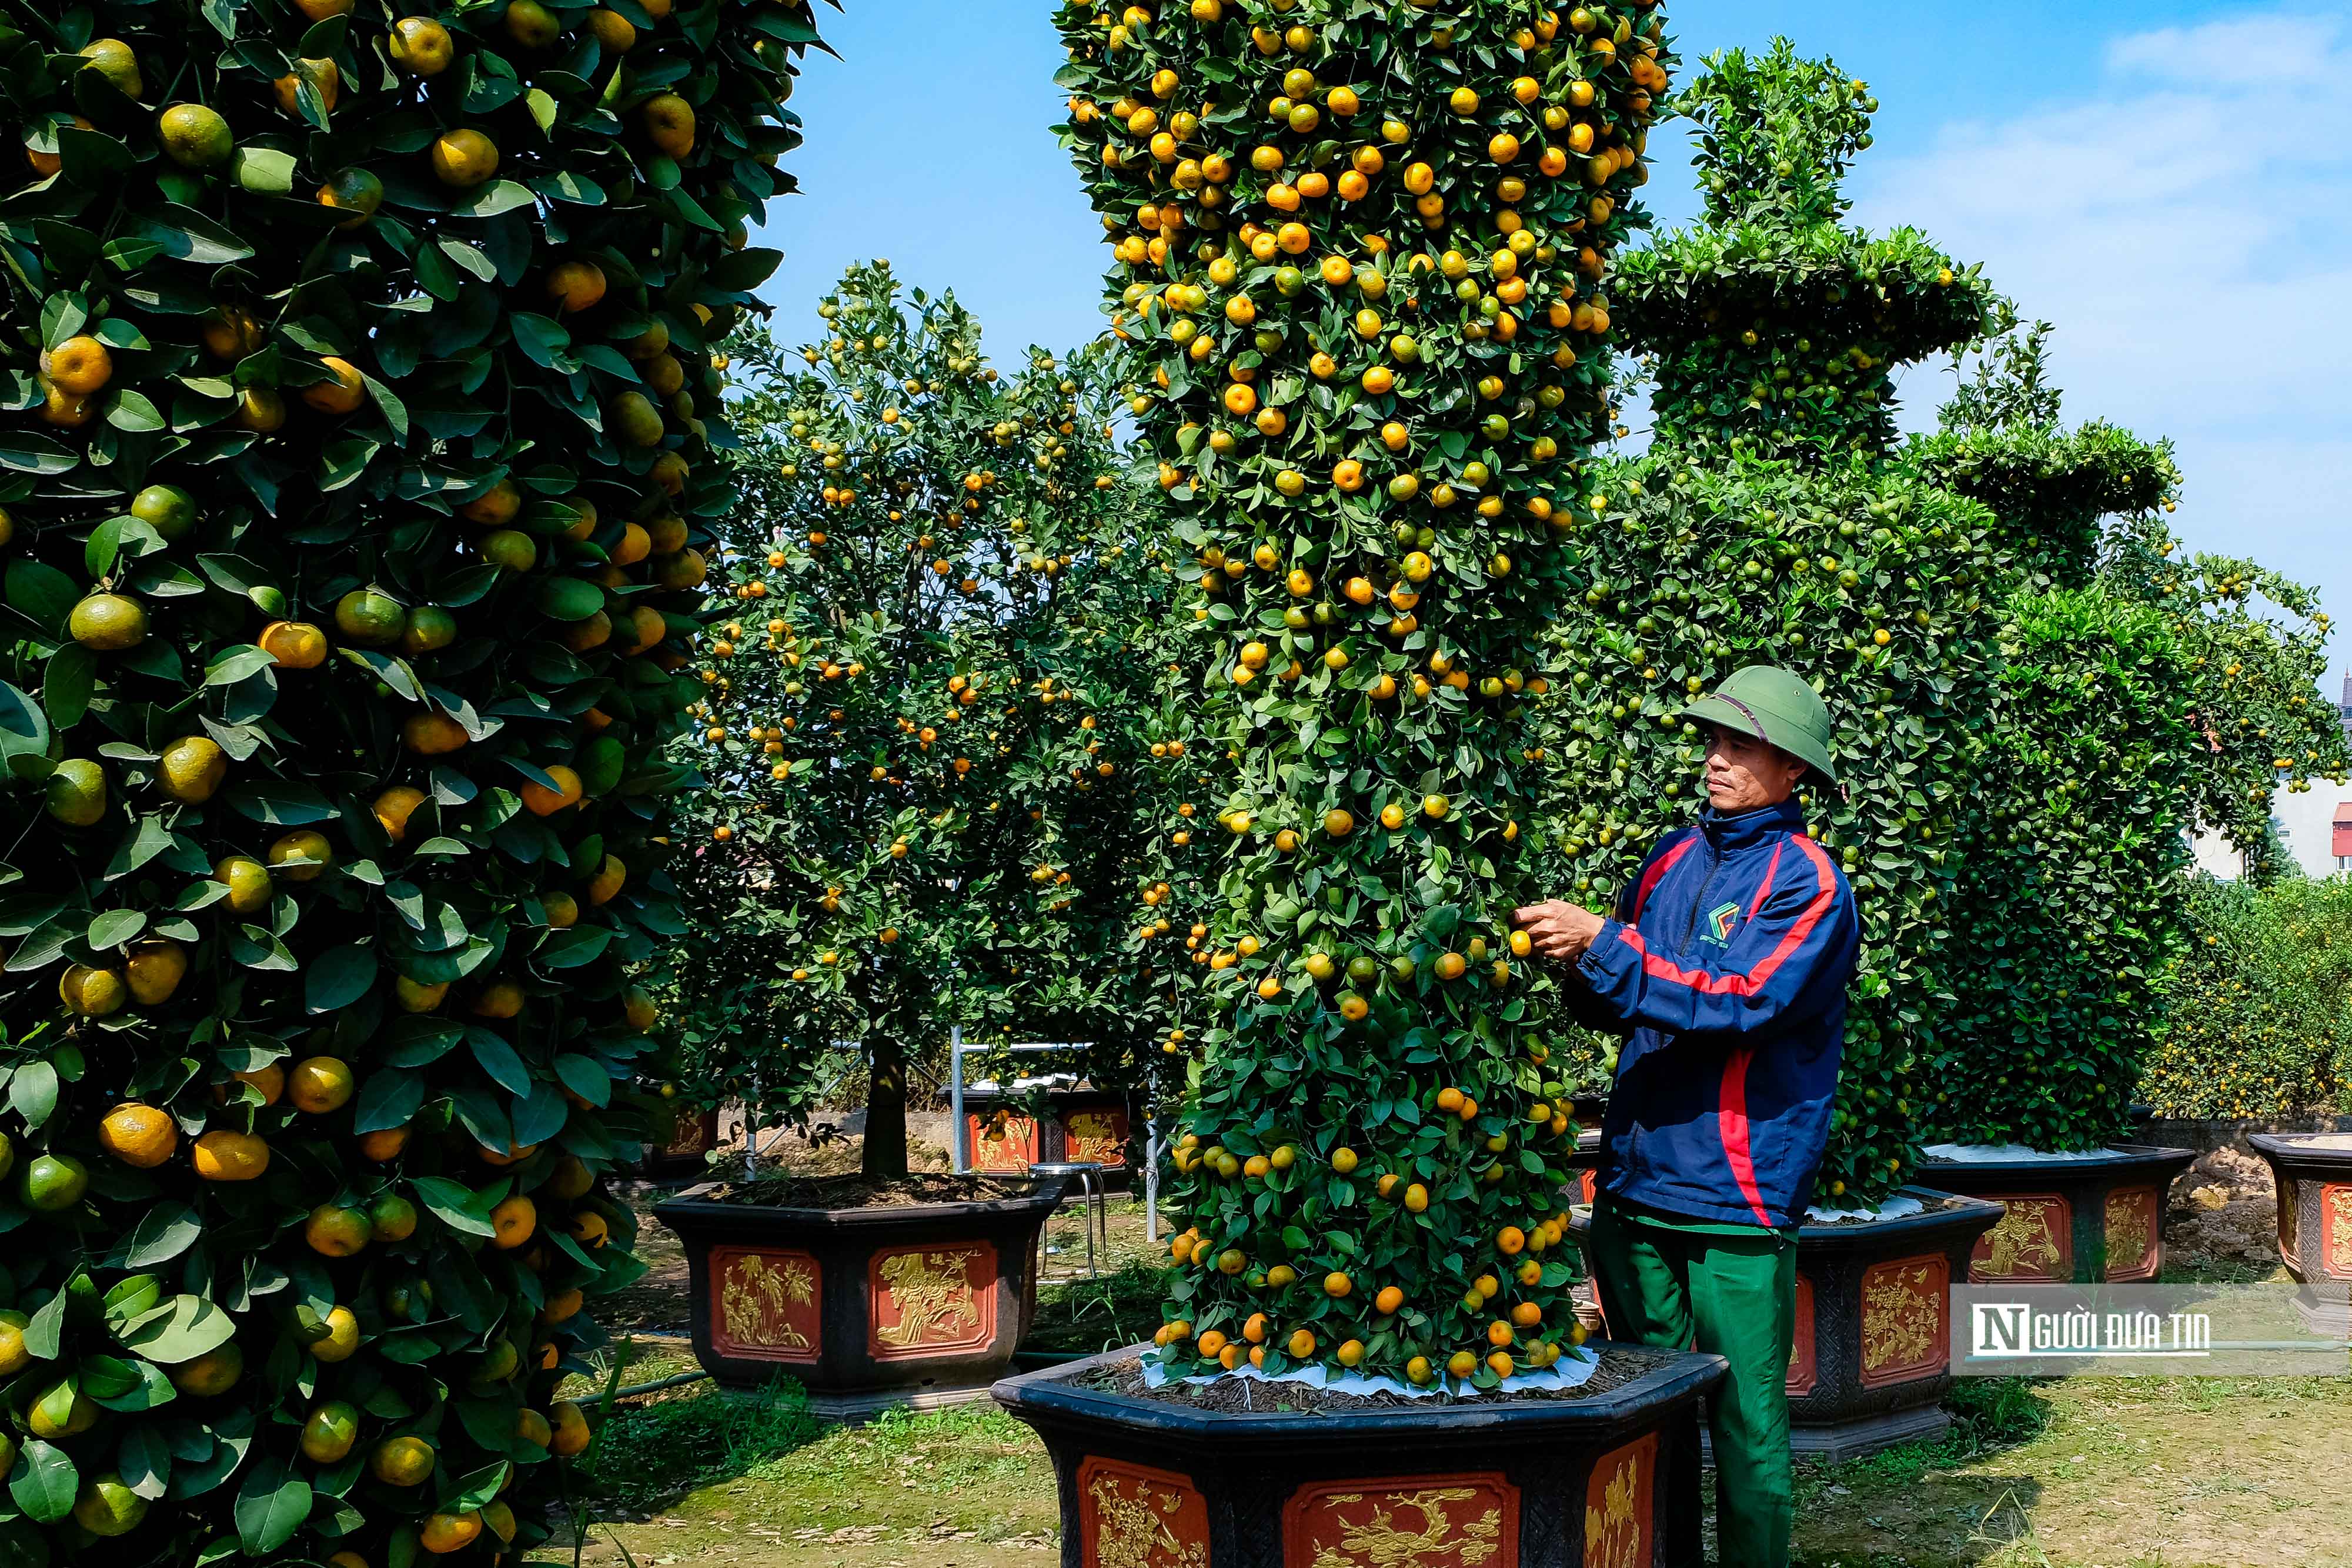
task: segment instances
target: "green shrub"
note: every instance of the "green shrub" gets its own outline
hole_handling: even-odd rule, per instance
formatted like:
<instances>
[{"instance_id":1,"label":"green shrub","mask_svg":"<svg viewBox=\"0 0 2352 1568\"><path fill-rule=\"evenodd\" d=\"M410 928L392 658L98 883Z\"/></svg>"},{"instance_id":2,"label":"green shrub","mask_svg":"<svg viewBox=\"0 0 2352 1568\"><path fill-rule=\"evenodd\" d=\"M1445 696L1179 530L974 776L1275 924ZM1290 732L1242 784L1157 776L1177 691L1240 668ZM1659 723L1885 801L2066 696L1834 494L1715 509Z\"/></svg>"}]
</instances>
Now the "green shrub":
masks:
<instances>
[{"instance_id":1,"label":"green shrub","mask_svg":"<svg viewBox=\"0 0 2352 1568\"><path fill-rule=\"evenodd\" d=\"M2162 977L2168 1009L2140 1094L2166 1116L2280 1118L2347 1109L2352 1103L2352 877L2320 880L2288 878L2265 886L2199 879L2189 900L2191 941Z\"/></svg>"},{"instance_id":2,"label":"green shrub","mask_svg":"<svg viewBox=\"0 0 2352 1568\"><path fill-rule=\"evenodd\" d=\"M626 1086L654 1046L635 977L677 925L662 867L667 796L679 779L657 756L688 695L669 674L695 625L703 523L731 507L709 343L779 257L740 247L797 136L782 103L813 30L807 5L689 0L629 28L614 12L472 5L388 25L383 6L101 3L15 9L0 30L0 100L28 152L0 173L10 425L0 450L7 610L0 615L0 756L8 770L11 863L0 872L0 1456L14 1462L0 1514L0 1561L293 1559L407 1568L422 1550L484 1563L543 1537L542 1510L588 1428L552 1390L604 1337L582 1303L639 1275L628 1212L593 1189L646 1127Z\"/></svg>"}]
</instances>

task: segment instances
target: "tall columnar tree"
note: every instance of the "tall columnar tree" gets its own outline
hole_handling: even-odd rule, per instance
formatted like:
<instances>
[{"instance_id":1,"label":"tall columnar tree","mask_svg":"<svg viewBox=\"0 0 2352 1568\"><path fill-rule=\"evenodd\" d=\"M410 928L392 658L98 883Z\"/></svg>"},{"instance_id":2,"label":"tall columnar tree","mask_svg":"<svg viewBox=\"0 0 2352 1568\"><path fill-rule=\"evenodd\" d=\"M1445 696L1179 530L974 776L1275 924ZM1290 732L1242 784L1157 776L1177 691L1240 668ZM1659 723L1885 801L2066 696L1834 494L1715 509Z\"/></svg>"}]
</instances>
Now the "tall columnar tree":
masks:
<instances>
[{"instance_id":1,"label":"tall columnar tree","mask_svg":"<svg viewBox=\"0 0 2352 1568\"><path fill-rule=\"evenodd\" d=\"M1844 228L1841 175L1869 138L1874 98L1829 62L1801 60L1784 39L1761 57L1736 51L1717 57L1676 105L1700 127L1696 164L1706 204L1701 223L1627 260L1621 318L1655 372L1654 449L1610 476L1607 512L1570 536L1589 586L1559 624L1557 645L1568 677L1555 727L1546 735L1561 819L1551 829L1578 894L1622 888L1654 836L1692 810L1702 737L1677 710L1739 666L1776 663L1811 679L1836 723L1841 789L1805 790L1811 830L1853 881L1863 921L1862 967L1849 1018L1841 1092L1817 1199L1836 1207L1875 1198L1911 1175L1925 1063L1952 979L1941 959L1982 716L1997 661L1999 544L1985 509L1925 482L1894 461L1893 374L1906 363L1976 338L1993 302L1986 284L1909 229L1877 238Z\"/></svg>"},{"instance_id":2,"label":"tall columnar tree","mask_svg":"<svg viewBox=\"0 0 2352 1568\"><path fill-rule=\"evenodd\" d=\"M731 506L706 347L777 258L740 248L797 135L782 102L813 31L807 4L465 7L448 20L341 5L100 5L11 9L0 31L0 95L19 157L0 172L5 303L0 747L9 775L0 982L0 1561L127 1551L137 1561L288 1558L405 1568L422 1552L488 1561L544 1536L543 1507L589 1429L553 1390L604 1339L582 1302L637 1277L627 1213L595 1192L597 1172L633 1146L643 1119L617 1090L652 1047L635 972L675 923L659 838L676 774L656 754L678 714L706 522Z\"/></svg>"},{"instance_id":3,"label":"tall columnar tree","mask_svg":"<svg viewBox=\"0 0 2352 1568\"><path fill-rule=\"evenodd\" d=\"M1552 987L1513 949L1508 913L1542 891L1528 851L1529 725L1541 631L1580 585L1561 538L1591 514L1576 460L1606 428L1610 380L1603 282L1612 254L1642 220L1629 198L1671 57L1650 4L1553 10L1536 0L1170 4L1061 9L1072 110L1064 133L1113 243L1112 320L1132 347L1136 410L1183 540L1199 554L1201 639L1190 645L1203 742L1225 752L1232 783L1221 810L1162 826L1217 836L1223 904L1204 922L1206 1027L1176 1157L1191 1221L1178 1245L1163 1343L1179 1364L1288 1366L1311 1360L1490 1385L1517 1366L1547 1364L1574 1335L1560 1207L1571 1127L1544 1070Z\"/></svg>"},{"instance_id":4,"label":"tall columnar tree","mask_svg":"<svg viewBox=\"0 0 2352 1568\"><path fill-rule=\"evenodd\" d=\"M747 503L720 528L725 618L701 669L700 732L685 751L719 787L696 805L681 975L698 1078L757 1095L764 1116L804 1122L835 1042L848 1042L867 1071L866 1175L904 1175L908 1060L938 1060L952 1027L994 1038L1055 1005L1055 975L1080 954L1078 862L1093 852L1070 825L1123 786L1121 731L1108 722L1097 680L1112 666L1085 623L1095 579L1127 568L1097 523L1117 482L1108 431L1098 412L1081 417L1074 369L1035 350L1019 373L1003 379L982 359L980 325L952 297L905 296L885 263L855 267L819 308L828 336L793 354L756 331L731 343L745 441L735 463Z\"/></svg>"},{"instance_id":5,"label":"tall columnar tree","mask_svg":"<svg viewBox=\"0 0 2352 1568\"><path fill-rule=\"evenodd\" d=\"M2165 1013L2164 977L2189 932L2188 832L2219 831L2244 848L2267 843L2272 792L2345 768L2342 733L2317 691L2326 625L2310 591L2246 560L2201 556L2184 561L2161 520L2181 482L2168 450L2100 423L2066 430L2046 364L2046 325L1996 339L1973 378L1943 411L1943 429L1909 445L1907 457L1933 481L1980 500L1997 514L2010 573L2001 684L1990 710L1953 933L1957 998L1936 1068L1938 1136L2062 1150L2093 1146L2119 1134Z\"/></svg>"}]
</instances>

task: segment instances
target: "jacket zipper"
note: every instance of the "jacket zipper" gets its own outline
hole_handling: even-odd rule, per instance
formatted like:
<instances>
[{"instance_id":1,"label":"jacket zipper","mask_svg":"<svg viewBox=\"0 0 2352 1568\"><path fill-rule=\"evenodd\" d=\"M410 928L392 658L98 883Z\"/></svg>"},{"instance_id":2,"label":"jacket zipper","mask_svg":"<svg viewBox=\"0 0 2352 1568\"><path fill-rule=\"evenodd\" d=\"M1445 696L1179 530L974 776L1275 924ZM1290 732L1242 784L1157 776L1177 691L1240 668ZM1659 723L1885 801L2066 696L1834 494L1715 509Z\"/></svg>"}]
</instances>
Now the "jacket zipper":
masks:
<instances>
[{"instance_id":1,"label":"jacket zipper","mask_svg":"<svg viewBox=\"0 0 2352 1568\"><path fill-rule=\"evenodd\" d=\"M1685 956L1690 953L1695 940L1696 925L1706 903L1706 899L1715 876L1721 868L1722 858L1709 843L1707 847L1710 863L1692 906L1684 940L1677 952Z\"/></svg>"}]
</instances>

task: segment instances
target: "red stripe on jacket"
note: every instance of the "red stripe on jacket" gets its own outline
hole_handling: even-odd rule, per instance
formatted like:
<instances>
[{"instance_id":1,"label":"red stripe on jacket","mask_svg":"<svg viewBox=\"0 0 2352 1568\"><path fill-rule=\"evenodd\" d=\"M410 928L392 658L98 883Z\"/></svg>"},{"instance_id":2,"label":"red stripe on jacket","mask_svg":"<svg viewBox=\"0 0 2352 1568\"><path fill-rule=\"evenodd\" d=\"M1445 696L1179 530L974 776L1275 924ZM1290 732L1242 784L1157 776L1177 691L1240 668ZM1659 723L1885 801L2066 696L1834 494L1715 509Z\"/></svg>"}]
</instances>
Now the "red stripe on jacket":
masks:
<instances>
[{"instance_id":1,"label":"red stripe on jacket","mask_svg":"<svg viewBox=\"0 0 2352 1568\"><path fill-rule=\"evenodd\" d=\"M1726 1062L1719 1092L1719 1134L1727 1162L1739 1190L1761 1225L1769 1229L1773 1223L1765 1207L1756 1177L1749 1136L1749 1124L1746 1110L1746 1075L1754 1052L1748 1049L1732 1051Z\"/></svg>"},{"instance_id":2,"label":"red stripe on jacket","mask_svg":"<svg viewBox=\"0 0 2352 1568\"><path fill-rule=\"evenodd\" d=\"M1637 930L1629 925L1621 927L1623 939L1643 956L1644 970L1651 977L1679 984L1706 994L1752 996L1766 986L1774 973L1808 938L1836 901L1835 875L1824 852L1808 838L1793 835L1791 839L1811 861L1817 876L1817 892L1776 946L1748 974L1711 975L1685 970L1666 958L1650 952Z\"/></svg>"},{"instance_id":3,"label":"red stripe on jacket","mask_svg":"<svg viewBox=\"0 0 2352 1568\"><path fill-rule=\"evenodd\" d=\"M1632 905L1627 925L1638 921L1649 897L1659 881L1700 839L1699 833L1692 832L1662 857L1641 877Z\"/></svg>"}]
</instances>

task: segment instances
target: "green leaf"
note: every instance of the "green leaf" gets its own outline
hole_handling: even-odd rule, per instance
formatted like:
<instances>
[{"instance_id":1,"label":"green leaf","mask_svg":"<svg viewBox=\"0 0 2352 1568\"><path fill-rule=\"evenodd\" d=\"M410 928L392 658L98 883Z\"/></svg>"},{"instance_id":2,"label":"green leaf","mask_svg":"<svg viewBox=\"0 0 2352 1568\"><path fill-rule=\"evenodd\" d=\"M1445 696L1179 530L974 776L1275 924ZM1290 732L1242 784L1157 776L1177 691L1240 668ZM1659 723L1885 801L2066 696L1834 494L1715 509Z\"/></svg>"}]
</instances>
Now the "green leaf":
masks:
<instances>
[{"instance_id":1,"label":"green leaf","mask_svg":"<svg viewBox=\"0 0 2352 1568\"><path fill-rule=\"evenodd\" d=\"M139 935L146 925L146 915L141 910L116 910L103 913L94 917L89 928L87 939L91 947L102 950L121 946Z\"/></svg>"},{"instance_id":2,"label":"green leaf","mask_svg":"<svg viewBox=\"0 0 2352 1568\"><path fill-rule=\"evenodd\" d=\"M274 826L293 826L335 819L340 814L321 792L313 787L279 780L270 780L241 785L228 791L226 800L232 809L252 820Z\"/></svg>"},{"instance_id":3,"label":"green leaf","mask_svg":"<svg viewBox=\"0 0 2352 1568\"><path fill-rule=\"evenodd\" d=\"M6 601L47 632L63 634L69 613L81 596L74 581L62 571L37 560L20 558L9 563L6 580Z\"/></svg>"},{"instance_id":4,"label":"green leaf","mask_svg":"<svg viewBox=\"0 0 2352 1568\"><path fill-rule=\"evenodd\" d=\"M271 1452L259 1458L240 1485L233 1510L240 1544L247 1554L258 1556L275 1552L291 1541L310 1511L313 1492L308 1483L291 1474L283 1457Z\"/></svg>"},{"instance_id":5,"label":"green leaf","mask_svg":"<svg viewBox=\"0 0 2352 1568\"><path fill-rule=\"evenodd\" d=\"M373 985L379 967L375 949L366 946L348 946L333 948L311 961L306 976L306 1008L312 1014L333 1011L357 1002Z\"/></svg>"},{"instance_id":6,"label":"green leaf","mask_svg":"<svg viewBox=\"0 0 2352 1568\"><path fill-rule=\"evenodd\" d=\"M423 1106L425 1080L417 1071L386 1067L373 1071L361 1089L354 1114L353 1134L388 1130L407 1124Z\"/></svg>"},{"instance_id":7,"label":"green leaf","mask_svg":"<svg viewBox=\"0 0 2352 1568\"><path fill-rule=\"evenodd\" d=\"M51 728L58 730L70 729L81 721L96 687L97 654L77 643L66 643L49 657L43 674L42 697Z\"/></svg>"},{"instance_id":8,"label":"green leaf","mask_svg":"<svg viewBox=\"0 0 2352 1568\"><path fill-rule=\"evenodd\" d=\"M152 1500L163 1498L168 1485L173 1463L172 1450L158 1421L131 1425L124 1433L116 1454L116 1471L135 1494Z\"/></svg>"},{"instance_id":9,"label":"green leaf","mask_svg":"<svg viewBox=\"0 0 2352 1568\"><path fill-rule=\"evenodd\" d=\"M614 936L613 928L606 926L575 925L572 927L551 931L543 940L534 956L542 967L551 969L575 967L593 962L603 954Z\"/></svg>"},{"instance_id":10,"label":"green leaf","mask_svg":"<svg viewBox=\"0 0 2352 1568\"><path fill-rule=\"evenodd\" d=\"M235 1334L236 1322L213 1302L201 1296L182 1293L125 1325L119 1337L126 1346L152 1361L168 1365L190 1361L227 1342Z\"/></svg>"},{"instance_id":11,"label":"green leaf","mask_svg":"<svg viewBox=\"0 0 2352 1568\"><path fill-rule=\"evenodd\" d=\"M70 1514L80 1479L74 1464L62 1449L37 1437L26 1439L7 1477L10 1495L26 1516L38 1523L54 1523Z\"/></svg>"},{"instance_id":12,"label":"green leaf","mask_svg":"<svg viewBox=\"0 0 2352 1568\"><path fill-rule=\"evenodd\" d=\"M216 265L245 260L254 255L252 247L226 226L185 206L167 203L150 207L132 207L121 225L126 232L155 243L165 256L205 265Z\"/></svg>"},{"instance_id":13,"label":"green leaf","mask_svg":"<svg viewBox=\"0 0 2352 1568\"><path fill-rule=\"evenodd\" d=\"M556 1056L553 1066L558 1078L572 1093L600 1108L608 1104L613 1084L612 1073L594 1059L574 1052L565 1052Z\"/></svg>"},{"instance_id":14,"label":"green leaf","mask_svg":"<svg viewBox=\"0 0 2352 1568\"><path fill-rule=\"evenodd\" d=\"M735 292L752 290L774 273L783 258L781 250L754 247L725 255L711 263L705 274L707 280L716 287Z\"/></svg>"},{"instance_id":15,"label":"green leaf","mask_svg":"<svg viewBox=\"0 0 2352 1568\"><path fill-rule=\"evenodd\" d=\"M478 1061L490 1078L517 1096L530 1094L533 1082L527 1068L512 1046L491 1030L469 1027L467 1036Z\"/></svg>"},{"instance_id":16,"label":"green leaf","mask_svg":"<svg viewBox=\"0 0 2352 1568\"><path fill-rule=\"evenodd\" d=\"M166 1201L145 1207L124 1242L121 1260L125 1267L141 1268L167 1261L184 1253L203 1233L203 1227L192 1209L181 1203Z\"/></svg>"},{"instance_id":17,"label":"green leaf","mask_svg":"<svg viewBox=\"0 0 2352 1568\"><path fill-rule=\"evenodd\" d=\"M272 655L257 647L250 645L237 645L225 650L215 655L207 666L205 683L207 687L231 685L274 666L277 662Z\"/></svg>"},{"instance_id":18,"label":"green leaf","mask_svg":"<svg viewBox=\"0 0 2352 1568\"><path fill-rule=\"evenodd\" d=\"M229 173L242 190L257 194L286 196L291 194L298 161L290 154L272 149L240 145L230 157Z\"/></svg>"},{"instance_id":19,"label":"green leaf","mask_svg":"<svg viewBox=\"0 0 2352 1568\"><path fill-rule=\"evenodd\" d=\"M454 205L451 210L457 215L482 218L531 206L537 202L534 193L526 184L509 179L495 179Z\"/></svg>"},{"instance_id":20,"label":"green leaf","mask_svg":"<svg viewBox=\"0 0 2352 1568\"><path fill-rule=\"evenodd\" d=\"M473 1211L475 1195L461 1183L440 1177L417 1176L409 1184L430 1212L454 1229L468 1234L488 1237L496 1235L494 1225Z\"/></svg>"}]
</instances>

